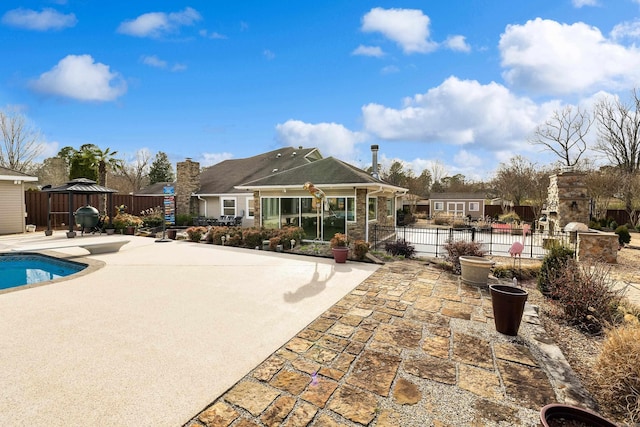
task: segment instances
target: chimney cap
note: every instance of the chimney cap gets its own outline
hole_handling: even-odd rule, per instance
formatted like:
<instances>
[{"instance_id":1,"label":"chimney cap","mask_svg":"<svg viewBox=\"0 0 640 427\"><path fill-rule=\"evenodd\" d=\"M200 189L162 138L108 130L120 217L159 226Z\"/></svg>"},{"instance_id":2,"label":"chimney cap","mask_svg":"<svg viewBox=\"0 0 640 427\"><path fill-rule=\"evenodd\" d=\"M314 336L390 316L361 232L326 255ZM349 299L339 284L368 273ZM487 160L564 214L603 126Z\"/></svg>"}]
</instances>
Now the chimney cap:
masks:
<instances>
[{"instance_id":1,"label":"chimney cap","mask_svg":"<svg viewBox=\"0 0 640 427\"><path fill-rule=\"evenodd\" d=\"M376 144L372 145L371 146L371 150L373 151L377 151L379 148L380 147Z\"/></svg>"}]
</instances>

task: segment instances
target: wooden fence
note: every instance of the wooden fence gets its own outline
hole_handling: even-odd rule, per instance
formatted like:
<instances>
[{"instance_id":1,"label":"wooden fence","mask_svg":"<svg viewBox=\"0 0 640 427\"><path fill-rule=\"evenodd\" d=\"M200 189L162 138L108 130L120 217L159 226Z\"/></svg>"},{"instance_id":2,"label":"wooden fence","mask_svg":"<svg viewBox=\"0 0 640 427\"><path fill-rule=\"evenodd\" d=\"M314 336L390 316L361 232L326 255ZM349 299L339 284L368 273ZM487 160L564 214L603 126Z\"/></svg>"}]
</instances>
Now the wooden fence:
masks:
<instances>
[{"instance_id":1,"label":"wooden fence","mask_svg":"<svg viewBox=\"0 0 640 427\"><path fill-rule=\"evenodd\" d=\"M33 224L39 227L47 227L48 200L49 193L34 191L25 191L26 217L26 224ZM126 212L136 215L140 215L143 210L163 206L163 196L136 196L124 194L112 194L113 206L118 206L123 205L127 206ZM51 224L53 228L61 228L63 223L68 225L68 218L69 202L67 194L57 193L51 193ZM77 194L72 196L73 213L79 208L88 204L95 207L98 207L100 195L85 195ZM115 212L108 212L114 215Z\"/></svg>"}]
</instances>

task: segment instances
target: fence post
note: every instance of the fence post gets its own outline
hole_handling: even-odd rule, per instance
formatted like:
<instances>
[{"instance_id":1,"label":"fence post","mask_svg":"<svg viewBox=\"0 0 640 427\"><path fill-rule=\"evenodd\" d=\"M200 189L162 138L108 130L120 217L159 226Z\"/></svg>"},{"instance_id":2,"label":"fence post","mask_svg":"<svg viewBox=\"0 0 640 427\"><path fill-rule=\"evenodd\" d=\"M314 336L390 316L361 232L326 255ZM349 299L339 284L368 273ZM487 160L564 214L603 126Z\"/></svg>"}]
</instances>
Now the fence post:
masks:
<instances>
[{"instance_id":1,"label":"fence post","mask_svg":"<svg viewBox=\"0 0 640 427\"><path fill-rule=\"evenodd\" d=\"M493 239L494 229L492 226L490 229L490 235L489 250L489 254L492 254L492 249Z\"/></svg>"},{"instance_id":2,"label":"fence post","mask_svg":"<svg viewBox=\"0 0 640 427\"><path fill-rule=\"evenodd\" d=\"M471 228L471 241L474 242L475 242L475 232L476 232L475 228Z\"/></svg>"}]
</instances>

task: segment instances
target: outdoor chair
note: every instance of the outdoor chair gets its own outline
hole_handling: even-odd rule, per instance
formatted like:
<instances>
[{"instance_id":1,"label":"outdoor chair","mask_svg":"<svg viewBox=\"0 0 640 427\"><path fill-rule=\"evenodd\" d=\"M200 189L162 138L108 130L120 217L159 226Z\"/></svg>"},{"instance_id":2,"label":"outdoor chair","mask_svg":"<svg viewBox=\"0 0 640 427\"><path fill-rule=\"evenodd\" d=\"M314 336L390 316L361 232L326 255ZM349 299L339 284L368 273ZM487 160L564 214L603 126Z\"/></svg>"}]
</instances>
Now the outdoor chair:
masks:
<instances>
[{"instance_id":1,"label":"outdoor chair","mask_svg":"<svg viewBox=\"0 0 640 427\"><path fill-rule=\"evenodd\" d=\"M239 216L238 216L234 218L234 225L237 226L241 226L242 224L243 217Z\"/></svg>"}]
</instances>

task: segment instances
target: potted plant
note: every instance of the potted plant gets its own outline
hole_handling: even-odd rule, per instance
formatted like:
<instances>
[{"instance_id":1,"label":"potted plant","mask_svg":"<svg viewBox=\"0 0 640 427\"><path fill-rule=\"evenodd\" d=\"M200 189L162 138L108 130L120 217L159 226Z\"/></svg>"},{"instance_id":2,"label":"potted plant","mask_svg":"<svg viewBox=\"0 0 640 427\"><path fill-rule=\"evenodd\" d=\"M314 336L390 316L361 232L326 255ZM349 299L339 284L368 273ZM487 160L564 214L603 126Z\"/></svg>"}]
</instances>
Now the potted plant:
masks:
<instances>
[{"instance_id":1,"label":"potted plant","mask_svg":"<svg viewBox=\"0 0 640 427\"><path fill-rule=\"evenodd\" d=\"M330 241L330 245L334 259L336 263L345 263L347 258L349 249L348 246L349 242L347 236L342 233L335 233L334 237Z\"/></svg>"},{"instance_id":2,"label":"potted plant","mask_svg":"<svg viewBox=\"0 0 640 427\"><path fill-rule=\"evenodd\" d=\"M562 404L549 404L542 408L540 414L541 423L544 427L565 426L572 426L605 427L616 427L616 424L604 418L592 411L574 406Z\"/></svg>"},{"instance_id":3,"label":"potted plant","mask_svg":"<svg viewBox=\"0 0 640 427\"><path fill-rule=\"evenodd\" d=\"M370 248L370 243L363 240L356 240L353 245L353 249L355 257L359 260L363 260L368 252Z\"/></svg>"},{"instance_id":4,"label":"potted plant","mask_svg":"<svg viewBox=\"0 0 640 427\"><path fill-rule=\"evenodd\" d=\"M489 286L496 330L501 333L511 336L516 336L523 316L525 304L528 297L528 292L521 288L515 286L499 284L493 284Z\"/></svg>"}]
</instances>

